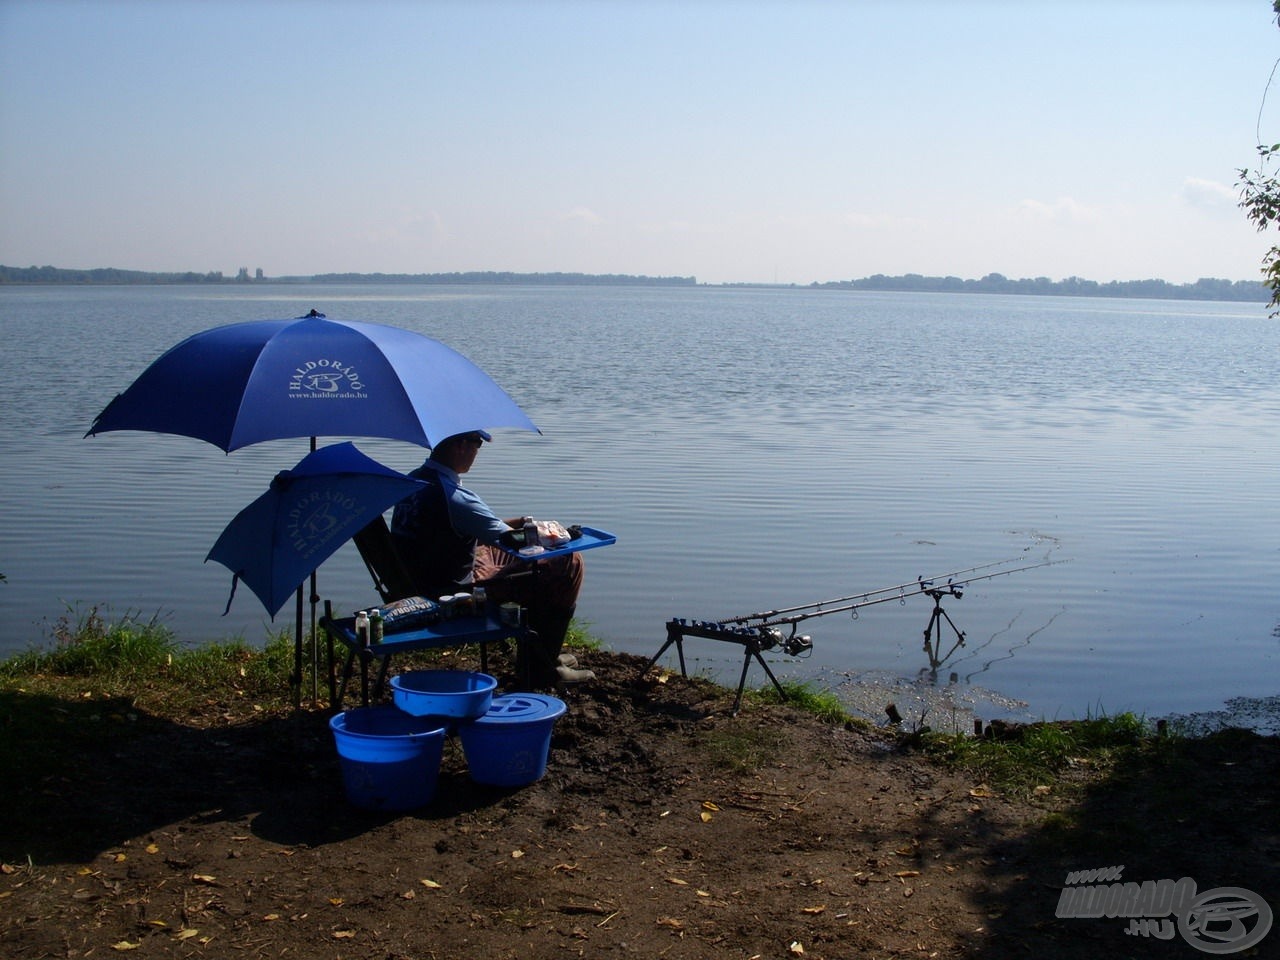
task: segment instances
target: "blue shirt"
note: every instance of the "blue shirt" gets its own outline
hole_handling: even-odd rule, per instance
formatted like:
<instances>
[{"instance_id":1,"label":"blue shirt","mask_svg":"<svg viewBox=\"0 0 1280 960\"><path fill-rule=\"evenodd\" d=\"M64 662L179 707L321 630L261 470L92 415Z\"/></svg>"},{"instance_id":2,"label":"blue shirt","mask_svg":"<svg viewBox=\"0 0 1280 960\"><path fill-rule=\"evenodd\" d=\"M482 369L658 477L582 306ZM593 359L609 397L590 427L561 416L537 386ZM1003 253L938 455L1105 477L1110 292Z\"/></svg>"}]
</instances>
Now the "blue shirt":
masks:
<instances>
[{"instance_id":1,"label":"blue shirt","mask_svg":"<svg viewBox=\"0 0 1280 960\"><path fill-rule=\"evenodd\" d=\"M447 499L450 524L458 534L489 544L496 544L502 534L509 532L512 528L503 520L497 517L490 508L478 495L461 485L459 475L449 467L429 459L423 466L432 470L439 476L441 486Z\"/></svg>"},{"instance_id":2,"label":"blue shirt","mask_svg":"<svg viewBox=\"0 0 1280 960\"><path fill-rule=\"evenodd\" d=\"M409 475L425 482L422 489L396 505L392 516L391 532L399 554L414 582L414 587L420 595L434 597L464 589L472 581L476 542L496 543L510 528L476 495L460 485L457 473L444 465L429 460Z\"/></svg>"}]
</instances>

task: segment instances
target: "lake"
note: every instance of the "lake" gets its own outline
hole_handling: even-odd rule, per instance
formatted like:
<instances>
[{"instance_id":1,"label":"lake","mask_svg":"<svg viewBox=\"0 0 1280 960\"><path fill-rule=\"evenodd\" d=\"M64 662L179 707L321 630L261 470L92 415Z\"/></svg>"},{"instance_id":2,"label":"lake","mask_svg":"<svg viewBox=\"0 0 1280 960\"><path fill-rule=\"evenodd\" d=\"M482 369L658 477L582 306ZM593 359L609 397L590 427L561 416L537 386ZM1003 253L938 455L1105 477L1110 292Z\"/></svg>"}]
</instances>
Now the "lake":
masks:
<instances>
[{"instance_id":1,"label":"lake","mask_svg":"<svg viewBox=\"0 0 1280 960\"><path fill-rule=\"evenodd\" d=\"M943 606L965 639L947 657L951 634L932 661L922 644L933 604L921 596L805 621L814 649L806 659L768 658L779 677L814 680L845 692L858 710L876 716L890 696L914 722L936 723L946 715L1070 718L1131 710L1150 717L1233 709L1247 718L1280 695L1280 332L1262 304L884 293L770 288L246 284L242 286L0 287L1 370L9 389L0 413L0 478L7 495L0 552L0 656L48 642L55 621L100 607L110 616L159 616L185 644L292 629L291 604L271 623L250 591L241 588L225 616L231 574L204 556L230 518L307 451L306 440L264 443L229 454L189 438L125 432L82 438L98 411L164 350L189 334L222 323L306 314L395 324L441 339L481 365L525 408L543 435L499 431L468 478L500 515L528 514L599 527L617 534L617 545L591 552L579 614L611 649L653 656L672 617L711 620L865 592L1008 559L1008 567L1064 561L975 583ZM319 570L320 593L346 612L377 599L355 549L348 544ZM709 640L687 641L691 670L736 685L743 648ZM418 466L426 451L407 444L354 438L362 451L401 471ZM749 685L768 682L754 666Z\"/></svg>"}]
</instances>

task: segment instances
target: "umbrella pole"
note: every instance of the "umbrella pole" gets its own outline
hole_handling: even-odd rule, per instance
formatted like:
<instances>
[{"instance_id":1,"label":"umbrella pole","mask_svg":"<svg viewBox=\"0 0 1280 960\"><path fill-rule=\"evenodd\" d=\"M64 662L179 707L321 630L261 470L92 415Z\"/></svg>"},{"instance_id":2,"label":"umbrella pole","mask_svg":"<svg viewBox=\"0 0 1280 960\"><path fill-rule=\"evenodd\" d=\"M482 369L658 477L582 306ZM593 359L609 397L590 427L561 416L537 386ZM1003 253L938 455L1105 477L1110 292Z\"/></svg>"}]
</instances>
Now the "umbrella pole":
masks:
<instances>
[{"instance_id":1,"label":"umbrella pole","mask_svg":"<svg viewBox=\"0 0 1280 960\"><path fill-rule=\"evenodd\" d=\"M313 703L318 697L318 674L319 664L317 626L317 605L320 599L317 590L317 576L314 570L310 576L310 616L311 638L311 695Z\"/></svg>"},{"instance_id":2,"label":"umbrella pole","mask_svg":"<svg viewBox=\"0 0 1280 960\"><path fill-rule=\"evenodd\" d=\"M303 588L299 585L296 592L295 643L295 661L293 674L291 678L291 685L293 689L293 700L295 709L300 708L301 702L303 606L304 601Z\"/></svg>"},{"instance_id":3,"label":"umbrella pole","mask_svg":"<svg viewBox=\"0 0 1280 960\"><path fill-rule=\"evenodd\" d=\"M319 598L317 591L317 577L314 569L310 576L310 615L311 637L311 693L313 705L318 695L318 645L316 632L317 626L316 609ZM314 453L317 449L317 436L310 436L310 452ZM299 632L301 632L301 607L299 607ZM299 590L299 603L301 603L301 584Z\"/></svg>"}]
</instances>

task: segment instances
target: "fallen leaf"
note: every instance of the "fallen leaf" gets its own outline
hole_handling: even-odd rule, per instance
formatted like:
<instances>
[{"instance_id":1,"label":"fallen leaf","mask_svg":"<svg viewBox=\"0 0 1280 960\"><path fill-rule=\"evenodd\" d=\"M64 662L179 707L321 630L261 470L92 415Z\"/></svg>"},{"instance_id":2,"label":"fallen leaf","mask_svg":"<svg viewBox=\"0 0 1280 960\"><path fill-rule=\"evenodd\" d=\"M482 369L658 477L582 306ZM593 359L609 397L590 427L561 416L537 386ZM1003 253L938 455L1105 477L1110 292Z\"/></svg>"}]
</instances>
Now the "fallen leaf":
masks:
<instances>
[{"instance_id":1,"label":"fallen leaf","mask_svg":"<svg viewBox=\"0 0 1280 960\"><path fill-rule=\"evenodd\" d=\"M672 877L668 877L667 880L670 883L677 885L688 885L688 881L680 878Z\"/></svg>"},{"instance_id":2,"label":"fallen leaf","mask_svg":"<svg viewBox=\"0 0 1280 960\"><path fill-rule=\"evenodd\" d=\"M339 939L347 939L356 937L355 931L349 930L339 930L332 933L332 937Z\"/></svg>"},{"instance_id":3,"label":"fallen leaf","mask_svg":"<svg viewBox=\"0 0 1280 960\"><path fill-rule=\"evenodd\" d=\"M334 906L342 906L344 902L341 897L332 897L328 899L329 903Z\"/></svg>"},{"instance_id":4,"label":"fallen leaf","mask_svg":"<svg viewBox=\"0 0 1280 960\"><path fill-rule=\"evenodd\" d=\"M118 951L125 951L137 949L141 946L141 943L132 943L128 941L120 941L112 945L112 949Z\"/></svg>"},{"instance_id":5,"label":"fallen leaf","mask_svg":"<svg viewBox=\"0 0 1280 960\"><path fill-rule=\"evenodd\" d=\"M916 870L903 870L895 872L894 876L899 878L914 877L920 876L920 871Z\"/></svg>"},{"instance_id":6,"label":"fallen leaf","mask_svg":"<svg viewBox=\"0 0 1280 960\"><path fill-rule=\"evenodd\" d=\"M264 915L262 919L269 922L272 921L276 921L280 919L280 915L273 913L271 914Z\"/></svg>"},{"instance_id":7,"label":"fallen leaf","mask_svg":"<svg viewBox=\"0 0 1280 960\"><path fill-rule=\"evenodd\" d=\"M217 883L216 878L210 875L198 874L194 874L191 878L193 882L211 885Z\"/></svg>"},{"instance_id":8,"label":"fallen leaf","mask_svg":"<svg viewBox=\"0 0 1280 960\"><path fill-rule=\"evenodd\" d=\"M185 928L180 930L176 933L174 938L178 940L185 940L198 935L198 929L192 928Z\"/></svg>"},{"instance_id":9,"label":"fallen leaf","mask_svg":"<svg viewBox=\"0 0 1280 960\"><path fill-rule=\"evenodd\" d=\"M803 955L805 951L803 947L799 941L792 941L788 948L789 952L794 955Z\"/></svg>"},{"instance_id":10,"label":"fallen leaf","mask_svg":"<svg viewBox=\"0 0 1280 960\"><path fill-rule=\"evenodd\" d=\"M703 809L714 811L718 811L721 809L714 802L708 801L703 801L702 805Z\"/></svg>"},{"instance_id":11,"label":"fallen leaf","mask_svg":"<svg viewBox=\"0 0 1280 960\"><path fill-rule=\"evenodd\" d=\"M423 879L419 882L424 886L433 889L437 889L441 887L441 884L430 879Z\"/></svg>"},{"instance_id":12,"label":"fallen leaf","mask_svg":"<svg viewBox=\"0 0 1280 960\"><path fill-rule=\"evenodd\" d=\"M988 798L997 796L987 784L981 784L970 790L969 795L976 798Z\"/></svg>"},{"instance_id":13,"label":"fallen leaf","mask_svg":"<svg viewBox=\"0 0 1280 960\"><path fill-rule=\"evenodd\" d=\"M123 853L118 853L114 855L113 859L115 863L125 862L127 859L127 855Z\"/></svg>"},{"instance_id":14,"label":"fallen leaf","mask_svg":"<svg viewBox=\"0 0 1280 960\"><path fill-rule=\"evenodd\" d=\"M1047 785L1036 785L1033 790L1034 795L1042 796L1050 794L1052 790L1051 786Z\"/></svg>"},{"instance_id":15,"label":"fallen leaf","mask_svg":"<svg viewBox=\"0 0 1280 960\"><path fill-rule=\"evenodd\" d=\"M824 912L827 907L824 905L814 905L816 906L805 907L800 911L805 914L814 915L820 914Z\"/></svg>"},{"instance_id":16,"label":"fallen leaf","mask_svg":"<svg viewBox=\"0 0 1280 960\"><path fill-rule=\"evenodd\" d=\"M714 818L711 812L705 810L700 812L700 818L704 823L709 822Z\"/></svg>"},{"instance_id":17,"label":"fallen leaf","mask_svg":"<svg viewBox=\"0 0 1280 960\"><path fill-rule=\"evenodd\" d=\"M159 928L165 928L169 925L165 921L157 919L149 920L147 925Z\"/></svg>"},{"instance_id":18,"label":"fallen leaf","mask_svg":"<svg viewBox=\"0 0 1280 960\"><path fill-rule=\"evenodd\" d=\"M522 858L525 854L523 850L517 849L512 851L511 856L514 859Z\"/></svg>"},{"instance_id":19,"label":"fallen leaf","mask_svg":"<svg viewBox=\"0 0 1280 960\"><path fill-rule=\"evenodd\" d=\"M151 843L145 848L145 852L149 854L155 854L159 852L159 848L157 844Z\"/></svg>"},{"instance_id":20,"label":"fallen leaf","mask_svg":"<svg viewBox=\"0 0 1280 960\"><path fill-rule=\"evenodd\" d=\"M684 929L684 922L676 918L666 917L659 917L656 922L658 925L680 930Z\"/></svg>"}]
</instances>

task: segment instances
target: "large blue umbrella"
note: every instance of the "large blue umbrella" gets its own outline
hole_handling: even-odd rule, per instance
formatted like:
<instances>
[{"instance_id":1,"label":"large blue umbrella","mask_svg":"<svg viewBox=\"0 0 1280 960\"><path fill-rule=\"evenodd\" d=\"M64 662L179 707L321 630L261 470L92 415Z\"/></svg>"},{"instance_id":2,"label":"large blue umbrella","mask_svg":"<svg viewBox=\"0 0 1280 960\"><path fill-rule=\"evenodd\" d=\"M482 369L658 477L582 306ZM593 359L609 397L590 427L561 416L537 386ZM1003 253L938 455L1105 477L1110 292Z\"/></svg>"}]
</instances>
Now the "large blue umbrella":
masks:
<instances>
[{"instance_id":1,"label":"large blue umbrella","mask_svg":"<svg viewBox=\"0 0 1280 960\"><path fill-rule=\"evenodd\" d=\"M451 434L506 426L537 432L537 428L509 395L480 368L454 349L421 334L385 325L329 319L314 313L299 319L250 321L215 328L190 336L157 359L99 414L85 436L117 430L136 430L178 434L202 439L228 452L256 442L280 438L330 436L391 438L429 447Z\"/></svg>"},{"instance_id":2,"label":"large blue umbrella","mask_svg":"<svg viewBox=\"0 0 1280 960\"><path fill-rule=\"evenodd\" d=\"M158 358L96 417L86 436L117 430L136 430L192 436L229 452L249 444L274 439L309 437L314 451L318 436L391 438L431 447L452 434L507 426L538 432L531 420L498 384L466 357L432 338L391 326L352 321L333 321L313 310L307 316L289 320L261 320L226 325L191 335ZM295 686L301 683L303 591L297 590ZM314 636L317 594L313 575L311 591L311 622Z\"/></svg>"},{"instance_id":3,"label":"large blue umbrella","mask_svg":"<svg viewBox=\"0 0 1280 960\"><path fill-rule=\"evenodd\" d=\"M214 544L206 558L220 562L233 572L232 596L238 580L245 583L258 596L272 618L306 578L351 537L389 507L420 489L423 483L380 464L348 442L325 447L306 455L294 468L278 473L267 491L238 513Z\"/></svg>"}]
</instances>

